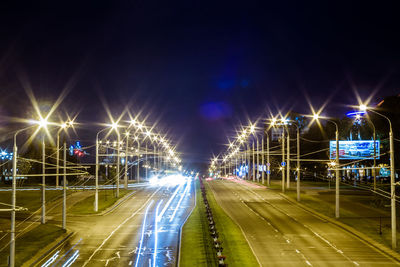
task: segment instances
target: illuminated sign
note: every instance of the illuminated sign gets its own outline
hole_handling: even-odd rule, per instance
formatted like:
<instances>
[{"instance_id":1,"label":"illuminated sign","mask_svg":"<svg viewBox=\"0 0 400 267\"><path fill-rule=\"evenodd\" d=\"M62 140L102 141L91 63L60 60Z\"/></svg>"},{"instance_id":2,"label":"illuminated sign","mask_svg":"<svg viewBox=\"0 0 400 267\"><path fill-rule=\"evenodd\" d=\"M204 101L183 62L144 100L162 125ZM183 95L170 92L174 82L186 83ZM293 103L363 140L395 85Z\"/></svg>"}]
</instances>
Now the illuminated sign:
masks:
<instances>
[{"instance_id":1,"label":"illuminated sign","mask_svg":"<svg viewBox=\"0 0 400 267\"><path fill-rule=\"evenodd\" d=\"M339 159L369 159L373 160L374 154L374 140L355 140L353 141L339 141ZM336 141L330 141L330 159L336 159ZM380 141L376 139L375 143L376 149L376 159L379 159L380 153Z\"/></svg>"},{"instance_id":2,"label":"illuminated sign","mask_svg":"<svg viewBox=\"0 0 400 267\"><path fill-rule=\"evenodd\" d=\"M80 141L75 141L77 142L73 145L71 145L69 149L70 153L71 156L75 155L79 157L83 157L86 154L83 150L81 146Z\"/></svg>"},{"instance_id":3,"label":"illuminated sign","mask_svg":"<svg viewBox=\"0 0 400 267\"><path fill-rule=\"evenodd\" d=\"M0 155L0 159L3 160L12 160L13 154L14 153L10 153L4 150L1 150Z\"/></svg>"}]
</instances>

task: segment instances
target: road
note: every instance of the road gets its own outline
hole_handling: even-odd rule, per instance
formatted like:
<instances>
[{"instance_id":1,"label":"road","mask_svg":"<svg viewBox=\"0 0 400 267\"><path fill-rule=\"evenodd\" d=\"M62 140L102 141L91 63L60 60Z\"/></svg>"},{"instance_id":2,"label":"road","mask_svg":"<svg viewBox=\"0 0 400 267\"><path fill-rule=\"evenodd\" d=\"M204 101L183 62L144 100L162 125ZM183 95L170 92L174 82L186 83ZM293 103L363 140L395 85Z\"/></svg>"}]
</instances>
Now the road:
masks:
<instances>
[{"instance_id":1,"label":"road","mask_svg":"<svg viewBox=\"0 0 400 267\"><path fill-rule=\"evenodd\" d=\"M69 217L68 226L75 233L69 241L42 260L37 266L150 266L176 266L181 225L190 213L194 203L194 189L191 181L171 186L166 185L162 186L156 185L141 188L127 200L111 212L102 216Z\"/></svg>"},{"instance_id":2,"label":"road","mask_svg":"<svg viewBox=\"0 0 400 267\"><path fill-rule=\"evenodd\" d=\"M208 182L215 195L217 201L227 213L242 229L255 255L262 266L392 266L400 264L390 257L362 241L352 234L327 221L322 219L290 202L277 193L263 187L225 180L218 180Z\"/></svg>"}]
</instances>

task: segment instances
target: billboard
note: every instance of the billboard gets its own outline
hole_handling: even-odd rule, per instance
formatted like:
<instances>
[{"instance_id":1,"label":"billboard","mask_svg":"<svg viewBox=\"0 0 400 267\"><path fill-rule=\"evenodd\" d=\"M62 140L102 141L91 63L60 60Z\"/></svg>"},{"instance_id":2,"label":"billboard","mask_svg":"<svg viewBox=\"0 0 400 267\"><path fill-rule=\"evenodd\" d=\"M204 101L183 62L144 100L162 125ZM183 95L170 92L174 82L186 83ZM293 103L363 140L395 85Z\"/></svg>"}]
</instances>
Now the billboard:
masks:
<instances>
[{"instance_id":1,"label":"billboard","mask_svg":"<svg viewBox=\"0 0 400 267\"><path fill-rule=\"evenodd\" d=\"M369 159L373 160L374 154L374 140L355 140L353 141L339 141L339 159ZM336 141L330 141L330 159L336 159ZM376 159L379 159L380 153L380 141L376 139Z\"/></svg>"}]
</instances>

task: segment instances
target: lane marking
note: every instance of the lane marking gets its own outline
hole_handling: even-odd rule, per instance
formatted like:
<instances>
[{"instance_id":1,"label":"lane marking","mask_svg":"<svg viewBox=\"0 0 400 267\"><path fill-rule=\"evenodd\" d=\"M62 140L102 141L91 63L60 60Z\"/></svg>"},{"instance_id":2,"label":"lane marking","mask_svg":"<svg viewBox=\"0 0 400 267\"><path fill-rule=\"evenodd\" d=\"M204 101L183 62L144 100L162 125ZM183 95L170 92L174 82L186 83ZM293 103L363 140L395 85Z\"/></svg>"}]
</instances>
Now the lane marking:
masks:
<instances>
[{"instance_id":1,"label":"lane marking","mask_svg":"<svg viewBox=\"0 0 400 267\"><path fill-rule=\"evenodd\" d=\"M296 219L280 208L279 208L268 201L252 190L248 188L244 188L248 191L249 191L255 195L264 202L266 203L278 211L282 213L295 221L301 225L306 228L316 236L320 239L327 244L346 259L354 264L358 264L340 250L333 244L319 234L313 230L308 226L296 220ZM242 187L244 187L243 184Z\"/></svg>"},{"instance_id":2,"label":"lane marking","mask_svg":"<svg viewBox=\"0 0 400 267\"><path fill-rule=\"evenodd\" d=\"M146 220L148 212L149 209L153 202L153 199L150 204L147 206L146 211L144 217L142 229L141 234L140 244L137 252L137 256L135 266L137 266L139 261L141 251L143 243L144 235L146 224Z\"/></svg>"},{"instance_id":3,"label":"lane marking","mask_svg":"<svg viewBox=\"0 0 400 267\"><path fill-rule=\"evenodd\" d=\"M191 179L188 179L187 185L177 205L169 221L170 222L172 222L179 207L180 206L183 199L187 193L188 189L190 189L191 181Z\"/></svg>"},{"instance_id":4,"label":"lane marking","mask_svg":"<svg viewBox=\"0 0 400 267\"><path fill-rule=\"evenodd\" d=\"M104 245L114 234L117 230L121 228L124 224L132 218L144 208L151 199L161 188L161 187L157 189L150 197L136 212L132 213L132 215L127 218L113 230L110 234L102 243L91 255L84 263L82 266L83 267L87 265L88 263L93 257Z\"/></svg>"},{"instance_id":5,"label":"lane marking","mask_svg":"<svg viewBox=\"0 0 400 267\"><path fill-rule=\"evenodd\" d=\"M158 224L157 226L158 220L158 213L159 207L163 201L163 199L160 200L156 208L155 221L155 231L154 229L155 235L154 251L153 260L153 267L155 267L156 263L157 252L158 232Z\"/></svg>"}]
</instances>

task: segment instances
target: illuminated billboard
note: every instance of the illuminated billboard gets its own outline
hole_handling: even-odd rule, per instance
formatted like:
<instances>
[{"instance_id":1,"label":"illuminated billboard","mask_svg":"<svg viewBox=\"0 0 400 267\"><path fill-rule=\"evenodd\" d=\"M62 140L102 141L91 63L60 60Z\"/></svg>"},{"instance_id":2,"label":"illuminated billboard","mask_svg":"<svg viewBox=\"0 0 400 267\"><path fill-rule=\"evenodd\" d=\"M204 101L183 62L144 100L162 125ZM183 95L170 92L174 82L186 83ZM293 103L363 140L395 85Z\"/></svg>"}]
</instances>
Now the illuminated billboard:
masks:
<instances>
[{"instance_id":1,"label":"illuminated billboard","mask_svg":"<svg viewBox=\"0 0 400 267\"><path fill-rule=\"evenodd\" d=\"M353 141L339 141L339 159L369 159L373 160L374 154L374 140L355 140ZM336 141L330 141L330 159L336 159ZM380 141L376 139L376 159L379 159L380 153Z\"/></svg>"}]
</instances>

